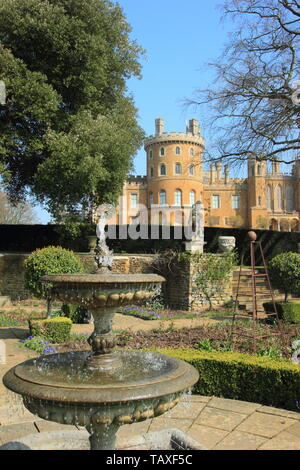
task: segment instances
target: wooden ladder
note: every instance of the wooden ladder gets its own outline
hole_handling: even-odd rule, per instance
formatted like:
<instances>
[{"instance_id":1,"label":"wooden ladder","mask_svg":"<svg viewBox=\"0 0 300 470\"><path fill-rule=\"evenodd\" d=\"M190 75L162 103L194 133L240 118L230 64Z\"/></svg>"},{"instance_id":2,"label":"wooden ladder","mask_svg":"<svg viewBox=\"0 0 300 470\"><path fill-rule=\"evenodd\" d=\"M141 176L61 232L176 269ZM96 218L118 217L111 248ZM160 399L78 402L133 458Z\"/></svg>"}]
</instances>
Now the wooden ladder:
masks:
<instances>
[{"instance_id":1,"label":"wooden ladder","mask_svg":"<svg viewBox=\"0 0 300 470\"><path fill-rule=\"evenodd\" d=\"M257 339L263 339L275 336L283 336L282 324L279 318L277 310L274 296L261 243L262 242L256 240L256 236L255 232L249 232L248 236L250 243L250 249L251 269L247 271L243 272L244 261L245 257L245 249L243 249L240 266L236 294L234 310L231 327L230 338L233 349L237 335L252 339L252 344L255 352L257 349ZM251 311L246 309L241 312L237 312L239 305L239 298L241 294L240 284L242 276L251 277L251 293L242 293L243 297L248 297L252 298L252 307ZM259 297L265 297L267 294L257 293L257 283L259 279L265 279L267 282L268 289L272 303L272 312L262 310L258 304ZM259 320L266 319L269 317L273 317L276 323L277 331L271 332L267 334L259 334L258 332ZM247 334L236 330L236 317L252 318L252 326L251 333ZM256 266L255 253L255 249L258 244L258 246L263 265L262 271L258 270Z\"/></svg>"}]
</instances>

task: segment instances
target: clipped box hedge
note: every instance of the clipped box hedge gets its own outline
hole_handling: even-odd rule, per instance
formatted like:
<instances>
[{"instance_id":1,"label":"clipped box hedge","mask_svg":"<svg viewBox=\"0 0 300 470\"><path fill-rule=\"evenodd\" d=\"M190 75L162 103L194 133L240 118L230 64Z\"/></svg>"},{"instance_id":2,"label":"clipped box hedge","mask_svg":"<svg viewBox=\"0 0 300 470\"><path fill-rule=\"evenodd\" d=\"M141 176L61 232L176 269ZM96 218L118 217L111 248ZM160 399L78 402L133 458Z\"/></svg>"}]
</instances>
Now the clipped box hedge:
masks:
<instances>
[{"instance_id":1,"label":"clipped box hedge","mask_svg":"<svg viewBox=\"0 0 300 470\"><path fill-rule=\"evenodd\" d=\"M288 323L300 323L300 301L298 302L275 302L278 315L279 318ZM263 304L263 305L266 312L271 312L272 314L274 310L273 303L271 302L267 302Z\"/></svg>"},{"instance_id":2,"label":"clipped box hedge","mask_svg":"<svg viewBox=\"0 0 300 470\"><path fill-rule=\"evenodd\" d=\"M209 396L215 396L252 402L300 412L300 366L285 360L276 360L266 357L254 356L232 352L211 352L186 349L160 349L159 352L184 360L194 366L200 374L199 380L193 389L193 393Z\"/></svg>"},{"instance_id":3,"label":"clipped box hedge","mask_svg":"<svg viewBox=\"0 0 300 470\"><path fill-rule=\"evenodd\" d=\"M72 322L70 318L62 317L55 317L57 318L43 319L40 318L36 319L29 319L29 327L31 336L37 336L41 337L45 339L51 343L61 343L69 340L70 336L71 326L72 328Z\"/></svg>"}]
</instances>

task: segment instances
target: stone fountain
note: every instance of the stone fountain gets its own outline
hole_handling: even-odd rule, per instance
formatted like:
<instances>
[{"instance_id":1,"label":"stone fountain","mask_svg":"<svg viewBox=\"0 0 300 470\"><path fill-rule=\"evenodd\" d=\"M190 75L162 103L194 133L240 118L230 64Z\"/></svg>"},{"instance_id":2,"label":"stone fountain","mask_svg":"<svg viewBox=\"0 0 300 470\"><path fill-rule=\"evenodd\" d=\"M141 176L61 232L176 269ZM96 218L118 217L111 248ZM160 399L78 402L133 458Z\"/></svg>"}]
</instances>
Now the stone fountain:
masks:
<instances>
[{"instance_id":1,"label":"stone fountain","mask_svg":"<svg viewBox=\"0 0 300 470\"><path fill-rule=\"evenodd\" d=\"M97 227L98 244L95 250L96 271L92 274L54 275L43 276L43 282L52 283L53 296L63 302L86 306L94 319L94 331L88 340L91 347L90 351L78 351L49 355L29 360L10 369L2 379L6 387L22 396L25 407L34 414L44 419L59 423L86 427L89 434L90 446L91 450L111 450L115 448L116 433L121 425L137 422L161 415L175 406L183 393L198 381L198 372L186 362L159 353L138 351L115 350L116 339L111 330L113 317L118 307L150 299L166 279L154 274L116 274L109 272L114 258L106 245L104 227L108 211L104 210L100 217Z\"/></svg>"}]
</instances>

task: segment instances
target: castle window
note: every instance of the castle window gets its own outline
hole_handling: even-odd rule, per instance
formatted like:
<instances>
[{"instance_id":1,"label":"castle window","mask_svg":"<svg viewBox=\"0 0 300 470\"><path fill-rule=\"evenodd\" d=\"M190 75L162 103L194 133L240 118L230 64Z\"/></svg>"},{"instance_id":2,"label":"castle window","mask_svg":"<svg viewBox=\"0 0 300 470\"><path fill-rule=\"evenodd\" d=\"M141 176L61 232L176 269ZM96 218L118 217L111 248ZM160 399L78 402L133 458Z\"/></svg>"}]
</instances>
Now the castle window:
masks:
<instances>
[{"instance_id":1,"label":"castle window","mask_svg":"<svg viewBox=\"0 0 300 470\"><path fill-rule=\"evenodd\" d=\"M154 169L152 166L150 169L150 177L154 177Z\"/></svg>"},{"instance_id":2,"label":"castle window","mask_svg":"<svg viewBox=\"0 0 300 470\"><path fill-rule=\"evenodd\" d=\"M182 174L182 167L180 163L176 163L175 166L175 174L180 175L178 174Z\"/></svg>"},{"instance_id":3,"label":"castle window","mask_svg":"<svg viewBox=\"0 0 300 470\"><path fill-rule=\"evenodd\" d=\"M195 191L193 190L191 191L190 192L190 205L194 205L195 203L195 198L196 200L195 195Z\"/></svg>"},{"instance_id":4,"label":"castle window","mask_svg":"<svg viewBox=\"0 0 300 470\"><path fill-rule=\"evenodd\" d=\"M136 209L138 205L138 195L136 194L131 194L131 208Z\"/></svg>"},{"instance_id":5,"label":"castle window","mask_svg":"<svg viewBox=\"0 0 300 470\"><path fill-rule=\"evenodd\" d=\"M293 212L294 210L294 189L292 185L288 185L286 188L286 211L289 212Z\"/></svg>"},{"instance_id":6,"label":"castle window","mask_svg":"<svg viewBox=\"0 0 300 470\"><path fill-rule=\"evenodd\" d=\"M192 158L194 155L195 155L193 147L192 149L191 147L189 153Z\"/></svg>"},{"instance_id":7,"label":"castle window","mask_svg":"<svg viewBox=\"0 0 300 470\"><path fill-rule=\"evenodd\" d=\"M193 165L192 164L189 168L189 175L192 176L195 174L195 169Z\"/></svg>"},{"instance_id":8,"label":"castle window","mask_svg":"<svg viewBox=\"0 0 300 470\"><path fill-rule=\"evenodd\" d=\"M181 150L179 146L177 146L175 150L176 155L180 155L181 154Z\"/></svg>"},{"instance_id":9,"label":"castle window","mask_svg":"<svg viewBox=\"0 0 300 470\"><path fill-rule=\"evenodd\" d=\"M165 154L165 148L161 147L163 148L160 148L160 156L164 156Z\"/></svg>"},{"instance_id":10,"label":"castle window","mask_svg":"<svg viewBox=\"0 0 300 470\"><path fill-rule=\"evenodd\" d=\"M261 167L260 163L257 167L257 175L260 176L261 176Z\"/></svg>"},{"instance_id":11,"label":"castle window","mask_svg":"<svg viewBox=\"0 0 300 470\"><path fill-rule=\"evenodd\" d=\"M160 192L160 205L166 205L166 191L162 190Z\"/></svg>"},{"instance_id":12,"label":"castle window","mask_svg":"<svg viewBox=\"0 0 300 470\"><path fill-rule=\"evenodd\" d=\"M238 195L233 195L232 198L232 209L240 209L240 196Z\"/></svg>"},{"instance_id":13,"label":"castle window","mask_svg":"<svg viewBox=\"0 0 300 470\"><path fill-rule=\"evenodd\" d=\"M213 195L212 198L212 209L219 209L220 207L220 196L218 195Z\"/></svg>"},{"instance_id":14,"label":"castle window","mask_svg":"<svg viewBox=\"0 0 300 470\"><path fill-rule=\"evenodd\" d=\"M166 166L167 165L163 164L160 166L160 175L162 176L166 176Z\"/></svg>"},{"instance_id":15,"label":"castle window","mask_svg":"<svg viewBox=\"0 0 300 470\"><path fill-rule=\"evenodd\" d=\"M154 197L153 193L150 193L149 198L149 203L151 207L154 203Z\"/></svg>"},{"instance_id":16,"label":"castle window","mask_svg":"<svg viewBox=\"0 0 300 470\"><path fill-rule=\"evenodd\" d=\"M272 201L271 194L271 187L269 184L266 189L266 195L267 209L271 210L271 199Z\"/></svg>"},{"instance_id":17,"label":"castle window","mask_svg":"<svg viewBox=\"0 0 300 470\"><path fill-rule=\"evenodd\" d=\"M153 159L153 152L151 149L149 152L149 159Z\"/></svg>"},{"instance_id":18,"label":"castle window","mask_svg":"<svg viewBox=\"0 0 300 470\"><path fill-rule=\"evenodd\" d=\"M177 189L175 192L175 205L177 206L181 206L182 204L182 193L180 189Z\"/></svg>"},{"instance_id":19,"label":"castle window","mask_svg":"<svg viewBox=\"0 0 300 470\"><path fill-rule=\"evenodd\" d=\"M261 206L262 204L262 200L261 196L258 196L258 206Z\"/></svg>"}]
</instances>

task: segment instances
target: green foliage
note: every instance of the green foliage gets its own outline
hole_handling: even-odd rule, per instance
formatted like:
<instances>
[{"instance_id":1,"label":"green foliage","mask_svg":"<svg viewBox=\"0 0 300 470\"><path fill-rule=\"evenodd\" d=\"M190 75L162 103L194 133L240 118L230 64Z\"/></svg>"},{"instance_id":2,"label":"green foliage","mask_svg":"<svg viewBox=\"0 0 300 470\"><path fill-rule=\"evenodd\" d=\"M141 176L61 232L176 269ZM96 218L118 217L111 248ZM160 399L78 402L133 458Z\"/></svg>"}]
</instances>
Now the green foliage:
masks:
<instances>
[{"instance_id":1,"label":"green foliage","mask_svg":"<svg viewBox=\"0 0 300 470\"><path fill-rule=\"evenodd\" d=\"M30 254L24 263L25 269L25 287L33 293L36 297L46 299L49 303L51 300L51 295L52 283L42 283L40 279L43 276L49 274L59 274L83 272L83 266L80 260L72 251L59 247L50 246L45 248L37 250ZM48 317L51 313L48 308Z\"/></svg>"},{"instance_id":2,"label":"green foliage","mask_svg":"<svg viewBox=\"0 0 300 470\"><path fill-rule=\"evenodd\" d=\"M130 28L119 6L107 0L7 0L0 3L0 79L6 83L7 103L0 107L0 128L1 132L0 167L7 190L15 199L24 197L29 188L38 201L46 204L57 219L66 208L73 217L81 208L90 209L93 203L116 201L121 189L123 182L132 166L132 158L142 142L144 134L137 122L137 112L132 99L127 93L126 81L133 76L140 76L139 58L144 52L130 37Z\"/></svg>"},{"instance_id":3,"label":"green foliage","mask_svg":"<svg viewBox=\"0 0 300 470\"><path fill-rule=\"evenodd\" d=\"M244 354L229 352L214 352L191 350L175 350L165 349L158 351L178 358L188 362L198 370L200 377L192 392L207 396L215 396L252 402L292 410L300 411L300 367L285 360L268 357L252 356Z\"/></svg>"},{"instance_id":4,"label":"green foliage","mask_svg":"<svg viewBox=\"0 0 300 470\"><path fill-rule=\"evenodd\" d=\"M72 325L71 319L64 317L56 317L58 318L42 319L30 319L29 324L30 332L33 337L37 336L52 343L62 343L68 341L70 338L70 333Z\"/></svg>"},{"instance_id":5,"label":"green foliage","mask_svg":"<svg viewBox=\"0 0 300 470\"><path fill-rule=\"evenodd\" d=\"M44 338L36 336L35 337L31 336L24 340L19 341L21 342L20 346L22 347L26 347L38 353L39 354L47 354L56 353L56 350L49 343L44 340Z\"/></svg>"},{"instance_id":6,"label":"green foliage","mask_svg":"<svg viewBox=\"0 0 300 470\"><path fill-rule=\"evenodd\" d=\"M269 273L271 282L273 287L278 289L284 292L286 302L289 294L300 294L300 253L289 252L285 253L282 253L273 258L268 264Z\"/></svg>"},{"instance_id":7,"label":"green foliage","mask_svg":"<svg viewBox=\"0 0 300 470\"><path fill-rule=\"evenodd\" d=\"M71 319L72 323L76 324L80 324L84 323L84 318L85 320L88 311L86 307L69 304L63 304L61 310L61 314L66 317Z\"/></svg>"},{"instance_id":8,"label":"green foliage","mask_svg":"<svg viewBox=\"0 0 300 470\"><path fill-rule=\"evenodd\" d=\"M198 347L200 350L209 351L213 351L214 349L211 343L210 339L204 339L198 343Z\"/></svg>"},{"instance_id":9,"label":"green foliage","mask_svg":"<svg viewBox=\"0 0 300 470\"><path fill-rule=\"evenodd\" d=\"M210 304L210 308L212 308L212 302L211 300L215 295L223 293L224 285L228 280L236 263L236 256L234 252L229 253L225 253L221 255L210 253L196 254L190 255L197 266L196 272L194 276L194 282L196 286L206 297Z\"/></svg>"},{"instance_id":10,"label":"green foliage","mask_svg":"<svg viewBox=\"0 0 300 470\"><path fill-rule=\"evenodd\" d=\"M151 312L140 307L136 306L130 306L132 307L127 307L123 309L122 314L132 316L146 320L156 320L163 316L156 312Z\"/></svg>"},{"instance_id":11,"label":"green foliage","mask_svg":"<svg viewBox=\"0 0 300 470\"><path fill-rule=\"evenodd\" d=\"M276 308L278 315L279 319L280 319L287 323L300 323L300 301L298 302L276 302ZM266 312L273 312L274 308L272 302L268 302L263 304L264 308Z\"/></svg>"}]
</instances>

